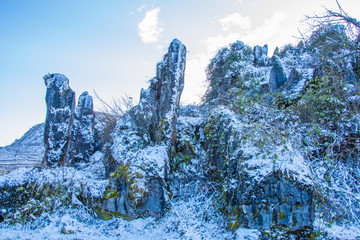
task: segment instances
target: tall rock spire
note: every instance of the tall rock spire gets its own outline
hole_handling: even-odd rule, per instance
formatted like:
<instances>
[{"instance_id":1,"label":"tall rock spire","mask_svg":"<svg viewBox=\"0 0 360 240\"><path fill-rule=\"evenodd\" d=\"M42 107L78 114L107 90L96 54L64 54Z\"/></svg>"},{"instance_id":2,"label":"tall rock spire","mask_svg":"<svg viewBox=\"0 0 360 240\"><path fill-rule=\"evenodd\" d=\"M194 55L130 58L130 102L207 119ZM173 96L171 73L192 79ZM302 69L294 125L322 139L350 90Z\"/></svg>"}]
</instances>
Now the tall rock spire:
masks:
<instances>
[{"instance_id":1,"label":"tall rock spire","mask_svg":"<svg viewBox=\"0 0 360 240\"><path fill-rule=\"evenodd\" d=\"M71 165L81 162L88 162L90 157L94 152L95 145L94 136L94 129L95 119L93 109L93 100L86 90L80 95L77 106L74 113L74 120L73 127L71 133L71 140L69 153L70 157Z\"/></svg>"},{"instance_id":2,"label":"tall rock spire","mask_svg":"<svg viewBox=\"0 0 360 240\"><path fill-rule=\"evenodd\" d=\"M117 164L117 170L111 174L109 187L110 191L119 193L113 197L110 197L99 202L98 206L108 211L130 216L131 218L143 215L159 216L165 212L166 202L165 194L168 174L170 169L171 147L175 146L176 136L176 124L179 113L179 107L180 99L184 86L184 79L186 55L186 47L178 40L174 38L169 47L168 52L160 63L157 64L156 75L150 82L149 88L141 91L140 101L138 105L132 108L130 112L124 116L124 118L119 120L112 136L113 142L109 164ZM142 173L138 172L140 168Z\"/></svg>"},{"instance_id":3,"label":"tall rock spire","mask_svg":"<svg viewBox=\"0 0 360 240\"><path fill-rule=\"evenodd\" d=\"M133 110L136 122L140 130L148 132L152 141L158 144L163 143L169 146L174 145L176 133L176 124L179 113L179 107L180 99L184 86L184 77L186 61L186 46L176 39L175 38L171 43L168 49L168 53L164 57L162 61L157 64L156 76L151 81L150 87L146 90L142 90L138 107ZM138 112L149 111L149 113L144 119L144 115Z\"/></svg>"},{"instance_id":4,"label":"tall rock spire","mask_svg":"<svg viewBox=\"0 0 360 240\"><path fill-rule=\"evenodd\" d=\"M46 96L47 113L46 117L44 133L44 141L45 149L44 162L46 166L51 167L61 166L67 163L68 159L68 150L70 139L70 133L73 122L73 113L75 106L75 93L69 86L69 81L67 77L61 74L54 73L56 74L48 74L43 77L46 87L47 87Z\"/></svg>"}]
</instances>

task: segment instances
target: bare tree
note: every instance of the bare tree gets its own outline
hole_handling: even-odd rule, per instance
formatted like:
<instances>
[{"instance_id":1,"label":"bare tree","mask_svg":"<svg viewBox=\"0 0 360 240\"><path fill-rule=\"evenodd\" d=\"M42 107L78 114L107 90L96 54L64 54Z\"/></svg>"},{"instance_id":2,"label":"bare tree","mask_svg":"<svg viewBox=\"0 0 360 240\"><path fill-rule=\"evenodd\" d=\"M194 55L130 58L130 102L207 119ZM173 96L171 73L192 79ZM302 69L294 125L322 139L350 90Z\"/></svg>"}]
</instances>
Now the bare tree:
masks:
<instances>
[{"instance_id":1,"label":"bare tree","mask_svg":"<svg viewBox=\"0 0 360 240\"><path fill-rule=\"evenodd\" d=\"M311 38L305 37L311 34L311 35L315 33L319 30L328 28L330 26L343 26L347 37L346 42L346 48L350 51L348 51L347 55L339 55L338 58L342 58L350 56L354 60L353 68L356 75L360 78L360 21L350 16L341 6L338 0L335 0L338 7L338 11L334 11L324 7L326 11L320 15L316 14L313 16L306 16L304 21L309 27L305 34L300 33L304 42L308 45ZM334 36L327 35L326 37L330 42L339 44L339 36L333 35Z\"/></svg>"},{"instance_id":2,"label":"bare tree","mask_svg":"<svg viewBox=\"0 0 360 240\"><path fill-rule=\"evenodd\" d=\"M116 117L116 118L120 118L125 115L127 111L128 111L134 106L134 102L132 97L131 97L126 94L118 99L113 98L111 103L108 103L105 101L99 96L95 90L93 90L94 94L96 98L102 105L103 111L112 115Z\"/></svg>"},{"instance_id":3,"label":"bare tree","mask_svg":"<svg viewBox=\"0 0 360 240\"><path fill-rule=\"evenodd\" d=\"M360 33L360 22L356 19L351 17L341 6L338 0L335 0L338 6L339 10L338 12L333 11L328 9L324 7L326 11L324 14L320 15L315 14L314 16L306 16L305 22L309 23L310 28L309 30L311 31L322 26L329 25L344 25L346 28L346 32L348 36L353 42L355 48L359 49L359 45L360 39L359 37Z\"/></svg>"}]
</instances>

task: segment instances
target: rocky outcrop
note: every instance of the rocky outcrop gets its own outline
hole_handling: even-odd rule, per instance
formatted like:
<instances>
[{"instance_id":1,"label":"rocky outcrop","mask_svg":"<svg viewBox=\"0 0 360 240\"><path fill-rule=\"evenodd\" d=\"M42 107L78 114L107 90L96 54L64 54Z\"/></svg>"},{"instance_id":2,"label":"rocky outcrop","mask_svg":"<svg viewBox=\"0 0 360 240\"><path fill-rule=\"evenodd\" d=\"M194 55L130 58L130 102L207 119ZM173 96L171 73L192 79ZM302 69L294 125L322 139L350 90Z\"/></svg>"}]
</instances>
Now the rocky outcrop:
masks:
<instances>
[{"instance_id":1,"label":"rocky outcrop","mask_svg":"<svg viewBox=\"0 0 360 240\"><path fill-rule=\"evenodd\" d=\"M242 174L240 191L237 193L238 203L241 219L241 224L246 227L260 229L260 230L269 229L272 227L288 227L291 232L302 231L305 235L307 230L311 230L314 218L314 213L312 188L295 181L290 180L280 172L274 172L265 178L261 182L257 182L245 177L247 174Z\"/></svg>"},{"instance_id":2,"label":"rocky outcrop","mask_svg":"<svg viewBox=\"0 0 360 240\"><path fill-rule=\"evenodd\" d=\"M181 95L184 85L184 79L186 56L186 47L178 40L174 38L169 47L168 52L164 57L163 61L157 64L156 77L151 80L150 87L146 90L141 91L140 101L139 105L132 110L135 122L141 132L149 134L152 141L157 144L161 144L163 143L168 146L173 146L175 142L176 123L179 113L179 104Z\"/></svg>"},{"instance_id":3,"label":"rocky outcrop","mask_svg":"<svg viewBox=\"0 0 360 240\"><path fill-rule=\"evenodd\" d=\"M359 80L356 74L355 73L355 72L351 63L348 63L346 67L344 79L345 81L351 84L353 84L359 81Z\"/></svg>"},{"instance_id":4,"label":"rocky outcrop","mask_svg":"<svg viewBox=\"0 0 360 240\"><path fill-rule=\"evenodd\" d=\"M297 236L308 236L312 229L314 217L313 194L313 189L311 181L311 174L299 152L295 151L292 147L274 147L269 141L258 148L254 146L262 139L269 137L273 133L259 134L256 127L245 124L242 117L223 107L213 108L204 127L205 146L208 163L208 174L213 178L223 180L223 193L225 197L225 213L234 226L240 226L267 231L272 228L287 228L290 234ZM295 157L299 160L294 162L291 157ZM186 137L187 142L192 138ZM192 145L196 145L191 141Z\"/></svg>"},{"instance_id":5,"label":"rocky outcrop","mask_svg":"<svg viewBox=\"0 0 360 240\"><path fill-rule=\"evenodd\" d=\"M44 143L45 147L44 164L49 167L63 166L68 160L68 152L71 130L73 122L73 113L75 106L75 92L70 87L68 78L64 75L55 73L46 75L43 78L47 88L46 95L47 112L46 117L44 133Z\"/></svg>"},{"instance_id":6,"label":"rocky outcrop","mask_svg":"<svg viewBox=\"0 0 360 240\"><path fill-rule=\"evenodd\" d=\"M77 106L74 113L74 119L73 126L71 134L71 140L69 153L69 159L71 159L71 165L75 165L80 162L88 162L90 157L94 152L95 147L94 134L94 129L95 119L93 109L93 100L86 90L80 95Z\"/></svg>"},{"instance_id":7,"label":"rocky outcrop","mask_svg":"<svg viewBox=\"0 0 360 240\"><path fill-rule=\"evenodd\" d=\"M287 80L286 72L285 68L280 59L279 56L275 55L274 55L271 60L273 66L271 70L270 75L269 83L271 91L274 92L285 84Z\"/></svg>"},{"instance_id":8,"label":"rocky outcrop","mask_svg":"<svg viewBox=\"0 0 360 240\"><path fill-rule=\"evenodd\" d=\"M226 94L230 89L235 88L241 88L243 77L241 76L245 76L250 78L253 77L251 71L253 68L254 62L255 56L254 58L253 48L245 44L241 41L237 41L233 43L227 48L224 48L216 54L216 55L211 61L206 70L209 83L210 81L210 88L205 97L207 102L214 100L221 101L221 102L226 101Z\"/></svg>"},{"instance_id":9,"label":"rocky outcrop","mask_svg":"<svg viewBox=\"0 0 360 240\"><path fill-rule=\"evenodd\" d=\"M296 84L301 80L302 76L301 72L297 68L293 68L290 73L287 81L285 84L285 88L288 90L289 90Z\"/></svg>"},{"instance_id":10,"label":"rocky outcrop","mask_svg":"<svg viewBox=\"0 0 360 240\"><path fill-rule=\"evenodd\" d=\"M256 45L253 50L254 54L254 63L259 66L266 66L268 64L269 60L268 55L267 57L268 51L268 46L266 43L263 47Z\"/></svg>"},{"instance_id":11,"label":"rocky outcrop","mask_svg":"<svg viewBox=\"0 0 360 240\"><path fill-rule=\"evenodd\" d=\"M126 216L130 218L134 218L145 215L158 216L163 214L166 206L165 202L166 182L170 170L171 149L176 143L176 125L179 112L180 97L184 86L184 78L186 55L186 47L178 40L174 38L169 47L168 52L157 66L156 76L150 82L149 89L141 91L140 101L123 119L119 120L113 134L113 144L111 148L111 155L108 160L111 166L118 165L110 175L110 184L104 198L98 204L102 214L113 216Z\"/></svg>"}]
</instances>

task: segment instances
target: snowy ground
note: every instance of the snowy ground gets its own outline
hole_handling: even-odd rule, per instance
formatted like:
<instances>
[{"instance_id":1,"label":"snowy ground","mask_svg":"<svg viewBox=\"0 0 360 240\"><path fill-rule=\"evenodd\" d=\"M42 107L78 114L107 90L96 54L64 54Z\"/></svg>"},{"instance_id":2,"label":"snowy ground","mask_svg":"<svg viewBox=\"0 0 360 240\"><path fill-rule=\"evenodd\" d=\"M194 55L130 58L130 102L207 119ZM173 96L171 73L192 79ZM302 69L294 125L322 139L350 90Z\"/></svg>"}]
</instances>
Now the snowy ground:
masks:
<instances>
[{"instance_id":1,"label":"snowy ground","mask_svg":"<svg viewBox=\"0 0 360 240\"><path fill-rule=\"evenodd\" d=\"M50 214L45 213L33 221L25 225L18 224L14 226L4 224L0 224L0 239L98 239L186 239L233 239L233 233L226 231L225 224L223 218L219 216L213 206L211 195L204 193L198 193L200 184L195 181L187 184L177 185L179 190L188 193L176 198L170 199L171 208L163 218L144 218L128 221L119 218L106 221L97 219L92 211L88 211L86 207L80 202L69 207L63 207ZM1 176L0 182L4 184L5 176Z\"/></svg>"}]
</instances>

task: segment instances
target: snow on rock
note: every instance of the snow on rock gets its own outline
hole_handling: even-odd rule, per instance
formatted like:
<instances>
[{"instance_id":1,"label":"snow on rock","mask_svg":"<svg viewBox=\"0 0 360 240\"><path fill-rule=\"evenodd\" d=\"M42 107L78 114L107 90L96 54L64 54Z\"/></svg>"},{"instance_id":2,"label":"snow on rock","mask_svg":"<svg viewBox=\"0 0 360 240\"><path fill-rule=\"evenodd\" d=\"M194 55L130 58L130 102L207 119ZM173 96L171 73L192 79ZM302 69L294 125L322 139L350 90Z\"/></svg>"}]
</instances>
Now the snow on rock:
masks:
<instances>
[{"instance_id":1,"label":"snow on rock","mask_svg":"<svg viewBox=\"0 0 360 240\"><path fill-rule=\"evenodd\" d=\"M235 240L255 240L260 239L261 235L261 232L259 230L255 229L253 229L239 228L235 233Z\"/></svg>"},{"instance_id":2,"label":"snow on rock","mask_svg":"<svg viewBox=\"0 0 360 240\"><path fill-rule=\"evenodd\" d=\"M265 118L275 117L263 112L262 118L245 123L241 117L223 106L212 109L204 129L207 146L209 165L214 168L214 172L220 179L225 171L227 180L223 191L230 196L228 207L233 214L237 215L236 223L241 225L262 230L269 229L273 226L287 226L294 231L311 229L314 217L313 200L313 186L312 175L300 152L292 147L292 143L282 136L283 130L275 128Z\"/></svg>"},{"instance_id":3,"label":"snow on rock","mask_svg":"<svg viewBox=\"0 0 360 240\"><path fill-rule=\"evenodd\" d=\"M75 165L80 162L88 162L91 155L94 153L95 147L94 133L95 117L93 110L93 100L86 90L80 95L77 106L74 113L74 120L72 128L71 135L69 153L69 158L71 162L71 165Z\"/></svg>"},{"instance_id":4,"label":"snow on rock","mask_svg":"<svg viewBox=\"0 0 360 240\"><path fill-rule=\"evenodd\" d=\"M48 169L44 168L19 168L6 175L0 176L0 206L1 214L7 224L36 222L36 220L42 216L58 211L61 208L68 207L80 206L89 210L92 206L91 202L102 197L108 182L103 175L104 172L103 167L102 156L98 154L98 156L94 156L90 165L84 166L81 170L73 168L63 167L52 168Z\"/></svg>"},{"instance_id":5,"label":"snow on rock","mask_svg":"<svg viewBox=\"0 0 360 240\"><path fill-rule=\"evenodd\" d=\"M136 217L143 214L145 212L150 215L163 215L165 207L165 192L164 188L166 184L165 175L168 171L169 166L168 165L169 161L166 146L150 146L138 151L122 162L118 170L112 173L110 179L111 192L117 192L118 194L104 201L102 205L103 209L113 212L120 212L131 217Z\"/></svg>"},{"instance_id":6,"label":"snow on rock","mask_svg":"<svg viewBox=\"0 0 360 240\"><path fill-rule=\"evenodd\" d=\"M253 50L254 54L254 63L259 66L265 66L267 65L269 61L269 57L267 56L268 52L268 45L266 44L262 47L261 47L258 45L255 46Z\"/></svg>"},{"instance_id":7,"label":"snow on rock","mask_svg":"<svg viewBox=\"0 0 360 240\"><path fill-rule=\"evenodd\" d=\"M176 124L179 113L179 104L182 91L184 87L184 78L186 58L186 47L178 40L174 38L169 47L168 52L157 66L156 77L151 80L149 89L145 90L142 90L139 105L132 109L132 113L137 126L143 134L149 134L152 141L158 144L164 143L168 146L173 146L175 142Z\"/></svg>"},{"instance_id":8,"label":"snow on rock","mask_svg":"<svg viewBox=\"0 0 360 240\"><path fill-rule=\"evenodd\" d=\"M47 88L46 95L47 112L46 117L44 135L45 152L44 159L45 164L50 167L63 166L68 162L68 152L71 130L73 122L73 113L75 106L75 93L69 86L69 80L64 75L55 73L57 74L48 74L43 77L45 84Z\"/></svg>"},{"instance_id":9,"label":"snow on rock","mask_svg":"<svg viewBox=\"0 0 360 240\"><path fill-rule=\"evenodd\" d=\"M186 55L186 47L178 40L174 38L169 47L168 52L157 66L156 77L151 80L148 90L142 90L139 104L133 108L123 118L118 121L112 137L113 144L111 148L110 166L109 173L111 172L108 192L104 200L99 203L99 207L114 214L121 214L134 218L144 214L154 216L163 215L165 208L165 191L166 181L170 168L171 147L175 145L176 137L176 125L179 114L179 103L184 84L184 78Z\"/></svg>"},{"instance_id":10,"label":"snow on rock","mask_svg":"<svg viewBox=\"0 0 360 240\"><path fill-rule=\"evenodd\" d=\"M269 82L271 91L275 92L278 89L286 83L288 79L287 80L286 72L285 68L280 59L279 56L275 55L274 55L271 60L273 66L270 73L270 77Z\"/></svg>"},{"instance_id":11,"label":"snow on rock","mask_svg":"<svg viewBox=\"0 0 360 240\"><path fill-rule=\"evenodd\" d=\"M141 218L130 221L125 220L121 218L116 218L109 220L104 220L94 217L93 213L83 206L75 204L70 208L60 208L56 211L42 215L25 225L17 224L13 226L2 223L0 223L0 238L3 239L101 239L128 239L132 240L141 239L147 240L156 239L162 240L173 239L232 239L235 235L231 232L226 230L225 224L221 217L216 214L216 210L211 203L211 197L205 197L200 193L198 195L183 197L174 201L171 208L163 218Z\"/></svg>"},{"instance_id":12,"label":"snow on rock","mask_svg":"<svg viewBox=\"0 0 360 240\"><path fill-rule=\"evenodd\" d=\"M259 229L269 229L273 226L288 226L291 231L311 229L314 218L313 195L313 189L309 172L300 155L290 156L281 152L276 152L269 158L260 153L255 154L253 159L246 160L239 165L238 180L238 184L235 191L237 195L237 206L239 207L242 225Z\"/></svg>"},{"instance_id":13,"label":"snow on rock","mask_svg":"<svg viewBox=\"0 0 360 240\"><path fill-rule=\"evenodd\" d=\"M308 238L313 236L327 238L358 238L360 228L341 222L341 218L358 222L359 191L358 186L359 169L344 159L336 158L336 163L319 159L329 151L336 151L338 146L347 147L341 142L335 147L323 149L319 145L329 146L328 139L332 141L336 134L325 134L320 127L307 131L310 124L301 122L300 116L291 108L306 92L306 86L313 78L325 76L327 67L337 67L343 72L348 85L349 101L355 105L359 102L354 83L358 80L346 48L336 53L344 57L338 67L331 60L331 52L326 52L329 61L322 61L318 58L322 36L319 40L315 34L306 44L302 43L295 47L288 45L276 52L269 65L267 45L251 47L240 41L220 50L212 60L207 69L210 85L203 107L189 106L180 108L179 103L184 84L186 48L180 41L174 39L163 59L157 66L156 76L150 80L149 88L141 91L140 102L119 120L107 114L98 113L95 120L92 108L92 99L86 91L80 96L78 105L74 112L73 95L66 77L60 74L50 74L44 77L47 88L48 118L45 129L45 146L53 158L48 165L57 166L73 160L77 168L28 169L20 168L0 178L0 221L12 224L21 222L27 225L6 226L0 223L0 238L19 238L24 234L36 238L46 238L52 232L54 238L163 239L213 239ZM345 123L341 130L347 133L342 138L352 139L350 143L354 154L359 154L357 115L353 115L354 123ZM15 159L13 145L0 149L0 159ZM329 138L314 140L314 135L321 135ZM344 38L338 34L335 38ZM232 233L223 229L232 229Z\"/></svg>"}]
</instances>

